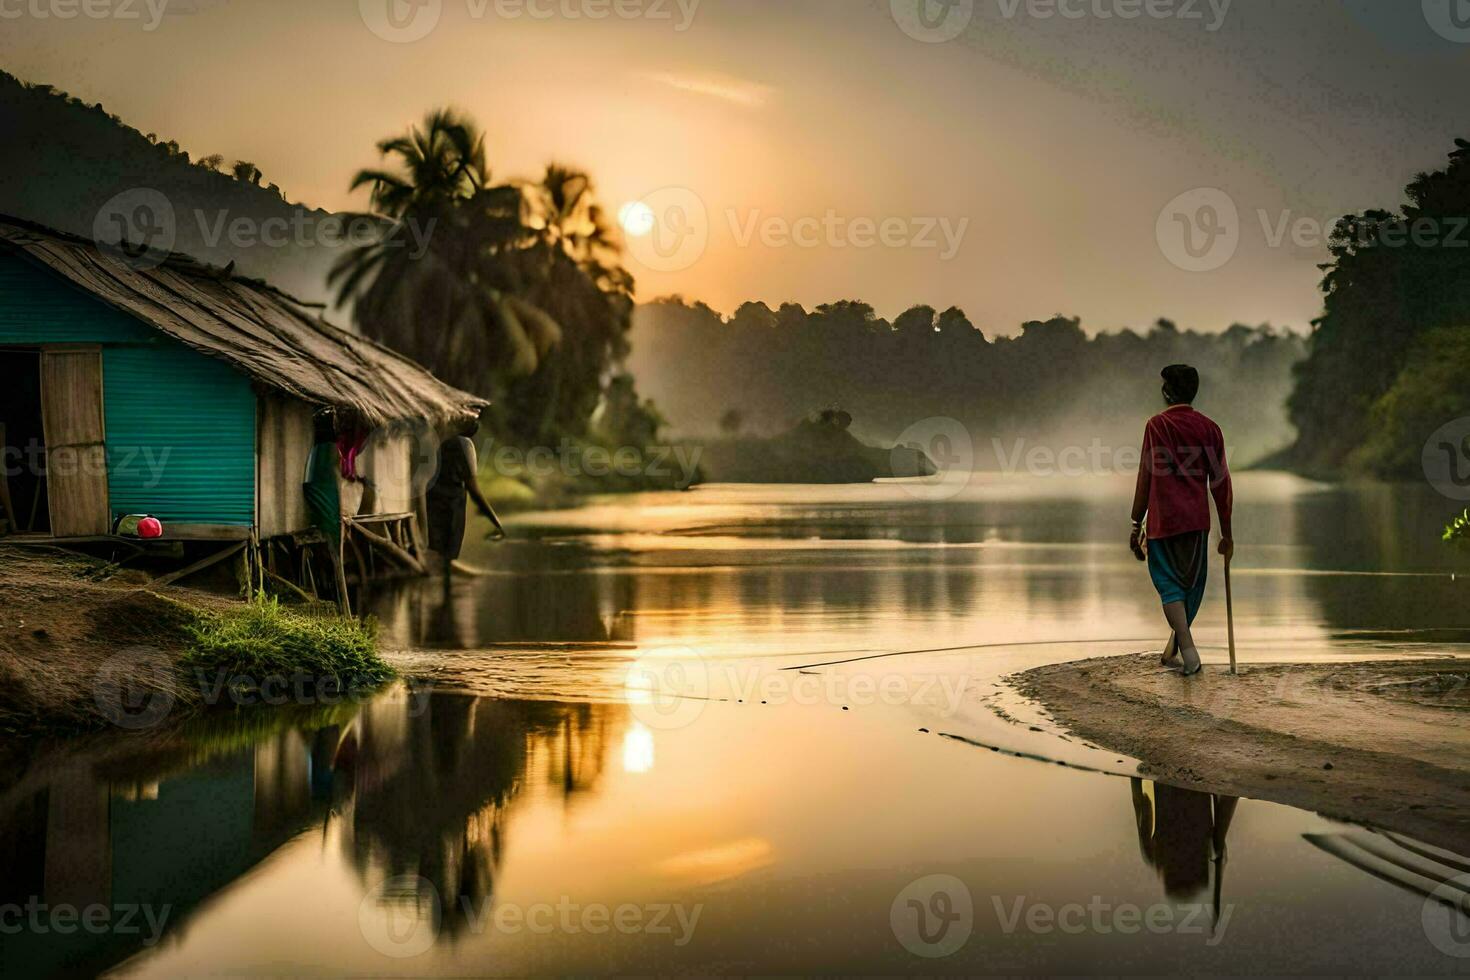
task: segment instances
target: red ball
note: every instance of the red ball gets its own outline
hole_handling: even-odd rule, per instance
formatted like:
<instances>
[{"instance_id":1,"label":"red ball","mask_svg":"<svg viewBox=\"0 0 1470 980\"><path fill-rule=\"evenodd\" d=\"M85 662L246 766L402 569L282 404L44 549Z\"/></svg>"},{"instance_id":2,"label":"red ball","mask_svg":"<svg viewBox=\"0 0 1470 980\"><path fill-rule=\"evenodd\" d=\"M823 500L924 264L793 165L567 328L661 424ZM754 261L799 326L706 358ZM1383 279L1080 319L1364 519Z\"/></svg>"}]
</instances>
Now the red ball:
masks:
<instances>
[{"instance_id":1,"label":"red ball","mask_svg":"<svg viewBox=\"0 0 1470 980\"><path fill-rule=\"evenodd\" d=\"M146 539L153 539L162 537L163 533L163 527L160 521L156 518L150 516L140 520L137 527L138 537Z\"/></svg>"}]
</instances>

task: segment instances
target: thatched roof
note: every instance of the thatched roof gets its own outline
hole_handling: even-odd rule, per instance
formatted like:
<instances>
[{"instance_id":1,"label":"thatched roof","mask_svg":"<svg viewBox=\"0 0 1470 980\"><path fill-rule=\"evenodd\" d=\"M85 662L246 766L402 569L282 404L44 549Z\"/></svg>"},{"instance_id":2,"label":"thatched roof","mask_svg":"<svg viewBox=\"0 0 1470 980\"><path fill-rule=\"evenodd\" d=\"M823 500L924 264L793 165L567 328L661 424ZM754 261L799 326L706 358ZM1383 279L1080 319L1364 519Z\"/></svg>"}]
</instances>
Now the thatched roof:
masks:
<instances>
[{"instance_id":1,"label":"thatched roof","mask_svg":"<svg viewBox=\"0 0 1470 980\"><path fill-rule=\"evenodd\" d=\"M310 403L355 413L372 426L396 420L425 418L436 424L476 416L487 402L444 383L416 363L383 346L330 324L314 309L260 281L242 278L174 253L150 269L132 263L91 241L0 215L0 243L48 267L98 299L202 353L225 360L259 382Z\"/></svg>"}]
</instances>

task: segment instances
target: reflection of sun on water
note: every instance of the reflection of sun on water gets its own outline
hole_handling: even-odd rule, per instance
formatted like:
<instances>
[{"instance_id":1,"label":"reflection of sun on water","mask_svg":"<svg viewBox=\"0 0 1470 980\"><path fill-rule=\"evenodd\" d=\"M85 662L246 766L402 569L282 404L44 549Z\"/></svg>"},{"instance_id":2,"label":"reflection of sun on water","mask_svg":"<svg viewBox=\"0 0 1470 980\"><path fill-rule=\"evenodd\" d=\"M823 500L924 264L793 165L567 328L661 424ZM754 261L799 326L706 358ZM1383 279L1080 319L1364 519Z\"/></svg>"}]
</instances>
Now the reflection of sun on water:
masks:
<instances>
[{"instance_id":1,"label":"reflection of sun on water","mask_svg":"<svg viewBox=\"0 0 1470 980\"><path fill-rule=\"evenodd\" d=\"M619 223L626 233L635 237L639 237L649 234L653 229L655 222L655 217L651 208L642 201L633 201L625 204L620 208L618 216Z\"/></svg>"},{"instance_id":2,"label":"reflection of sun on water","mask_svg":"<svg viewBox=\"0 0 1470 980\"><path fill-rule=\"evenodd\" d=\"M641 724L635 722L625 734L623 744L623 768L628 773L645 773L653 768L655 757L653 733Z\"/></svg>"}]
</instances>

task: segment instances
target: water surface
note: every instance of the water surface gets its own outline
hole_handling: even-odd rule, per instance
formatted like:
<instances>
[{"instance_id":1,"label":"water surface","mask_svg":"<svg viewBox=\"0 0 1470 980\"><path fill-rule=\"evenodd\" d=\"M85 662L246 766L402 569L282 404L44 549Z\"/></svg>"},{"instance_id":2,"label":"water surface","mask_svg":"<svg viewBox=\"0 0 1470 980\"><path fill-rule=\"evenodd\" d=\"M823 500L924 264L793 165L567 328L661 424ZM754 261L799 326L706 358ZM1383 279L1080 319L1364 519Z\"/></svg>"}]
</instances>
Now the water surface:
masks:
<instances>
[{"instance_id":1,"label":"water surface","mask_svg":"<svg viewBox=\"0 0 1470 980\"><path fill-rule=\"evenodd\" d=\"M0 796L5 902L149 907L162 935L36 929L5 935L1 956L34 972L115 972L119 975L519 975L535 972L1350 972L1447 973L1464 969L1466 921L1424 901L1425 883L1470 869L1455 855L1269 802L1210 797L1140 779L1135 761L1064 736L1000 678L1035 664L1148 649L1161 639L1160 613L1143 569L1126 553L1128 482L981 476L955 498L927 499L902 486L728 487L594 501L577 510L519 516L509 544L466 549L486 577L386 591L370 598L387 640L430 685L400 685L369 702L231 717L139 736L112 735L51 749ZM1437 539L1450 503L1414 487L1329 487L1265 473L1239 479L1236 629L1244 663L1463 654L1465 584ZM1224 600L1214 587L1197 628L1209 664L1224 660Z\"/></svg>"}]
</instances>

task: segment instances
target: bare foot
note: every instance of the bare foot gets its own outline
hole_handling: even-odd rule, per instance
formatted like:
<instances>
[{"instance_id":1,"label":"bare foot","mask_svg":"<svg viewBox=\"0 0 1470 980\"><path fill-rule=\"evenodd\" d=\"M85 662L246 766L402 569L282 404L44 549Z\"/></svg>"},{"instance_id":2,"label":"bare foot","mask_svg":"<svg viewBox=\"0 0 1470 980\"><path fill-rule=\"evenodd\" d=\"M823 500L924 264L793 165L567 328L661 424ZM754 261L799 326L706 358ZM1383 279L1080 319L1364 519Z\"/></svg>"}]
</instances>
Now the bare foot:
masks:
<instances>
[{"instance_id":1,"label":"bare foot","mask_svg":"<svg viewBox=\"0 0 1470 980\"><path fill-rule=\"evenodd\" d=\"M1161 657L1161 665L1168 667L1179 667L1177 637L1172 633L1166 644Z\"/></svg>"},{"instance_id":2,"label":"bare foot","mask_svg":"<svg viewBox=\"0 0 1470 980\"><path fill-rule=\"evenodd\" d=\"M1199 674L1202 669L1203 665L1197 650L1193 648L1187 648L1183 650L1182 676L1189 677Z\"/></svg>"}]
</instances>

